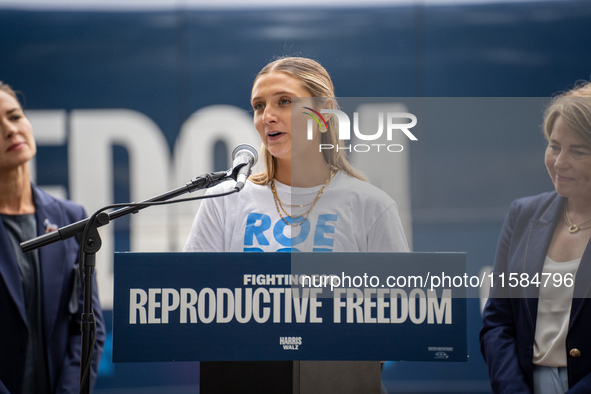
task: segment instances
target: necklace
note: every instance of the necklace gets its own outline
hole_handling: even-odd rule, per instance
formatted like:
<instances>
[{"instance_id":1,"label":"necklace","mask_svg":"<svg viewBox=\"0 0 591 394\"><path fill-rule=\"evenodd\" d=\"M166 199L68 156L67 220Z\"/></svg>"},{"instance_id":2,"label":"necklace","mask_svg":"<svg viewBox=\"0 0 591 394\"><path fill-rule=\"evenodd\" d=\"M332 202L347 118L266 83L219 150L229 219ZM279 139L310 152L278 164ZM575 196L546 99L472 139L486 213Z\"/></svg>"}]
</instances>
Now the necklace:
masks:
<instances>
[{"instance_id":1,"label":"necklace","mask_svg":"<svg viewBox=\"0 0 591 394\"><path fill-rule=\"evenodd\" d=\"M292 208L302 208L310 205L314 202L312 201L306 204L293 204L282 203L282 206L284 206Z\"/></svg>"},{"instance_id":2,"label":"necklace","mask_svg":"<svg viewBox=\"0 0 591 394\"><path fill-rule=\"evenodd\" d=\"M569 227L568 229L569 233L575 233L579 231L580 230L584 230L590 228L591 228L591 226L583 227L584 224L591 222L591 219L587 220L580 224L573 224L570 219L567 212L567 208L568 202L565 206L564 213L564 217L565 221Z\"/></svg>"},{"instance_id":3,"label":"necklace","mask_svg":"<svg viewBox=\"0 0 591 394\"><path fill-rule=\"evenodd\" d=\"M307 219L317 202L323 194L325 189L329 184L333 178L336 173L335 171L331 169L331 173L323 185L319 190L313 201L307 204L299 205L293 205L285 204L289 207L304 207L310 205L310 206L303 214L299 215L292 216L286 211L278 195L276 189L274 179L271 180L270 186L272 191L275 204L278 213L281 219L288 225L294 227L298 226L307 220ZM292 219L302 219L292 223L288 222L285 217L286 216Z\"/></svg>"}]
</instances>

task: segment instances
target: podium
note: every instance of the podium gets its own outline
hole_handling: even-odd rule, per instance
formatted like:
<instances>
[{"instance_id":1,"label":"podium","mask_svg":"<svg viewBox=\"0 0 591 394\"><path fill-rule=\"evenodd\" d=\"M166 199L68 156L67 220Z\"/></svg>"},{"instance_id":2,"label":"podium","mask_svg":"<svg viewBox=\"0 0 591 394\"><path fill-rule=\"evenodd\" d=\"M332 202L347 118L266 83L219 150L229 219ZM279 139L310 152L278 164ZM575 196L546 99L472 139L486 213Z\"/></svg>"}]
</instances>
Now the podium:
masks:
<instances>
[{"instance_id":1,"label":"podium","mask_svg":"<svg viewBox=\"0 0 591 394\"><path fill-rule=\"evenodd\" d=\"M251 361L249 362L201 362L200 393L235 393L242 392L312 394L323 393L348 394L381 394L381 366L379 361Z\"/></svg>"},{"instance_id":2,"label":"podium","mask_svg":"<svg viewBox=\"0 0 591 394\"><path fill-rule=\"evenodd\" d=\"M380 393L380 360L467 362L466 315L466 288L440 285L432 280L435 275L452 278L465 275L465 253L116 253L114 269L113 362L170 361L201 361L201 393L219 393L247 391L261 393Z\"/></svg>"}]
</instances>

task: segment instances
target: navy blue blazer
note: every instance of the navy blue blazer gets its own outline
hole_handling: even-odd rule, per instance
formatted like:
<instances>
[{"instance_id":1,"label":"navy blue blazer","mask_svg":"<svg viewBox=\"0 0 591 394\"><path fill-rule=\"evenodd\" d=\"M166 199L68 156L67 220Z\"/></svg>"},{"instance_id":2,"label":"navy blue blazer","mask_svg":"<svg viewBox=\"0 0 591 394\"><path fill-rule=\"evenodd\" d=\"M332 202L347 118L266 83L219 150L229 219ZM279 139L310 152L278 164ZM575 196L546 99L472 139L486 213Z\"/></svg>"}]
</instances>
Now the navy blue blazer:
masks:
<instances>
[{"instance_id":1,"label":"navy blue blazer","mask_svg":"<svg viewBox=\"0 0 591 394\"><path fill-rule=\"evenodd\" d=\"M506 277L505 284L508 293L503 293L498 286L493 288L483 313L483 326L480 334L481 350L488 367L492 388L495 393L531 393L533 385L533 350L537 313L539 288L531 285L525 289L508 288ZM541 271L557 223L562 220L564 205L566 200L555 192L549 192L514 201L505 220L498 244L494 269L496 273L504 272L527 273L530 278ZM587 299L591 293L591 242L587 245L577 272L566 344L569 393L591 393L591 304ZM573 352L575 356L570 355L571 349L578 349L580 353Z\"/></svg>"},{"instance_id":2,"label":"navy blue blazer","mask_svg":"<svg viewBox=\"0 0 591 394\"><path fill-rule=\"evenodd\" d=\"M78 312L72 315L68 312L68 305L75 283L75 265L78 260L78 245L74 237L40 248L39 252L43 305L43 318L45 341L47 348L48 372L52 393L79 393L81 346L81 337L80 324L82 309L82 293L80 293ZM0 393L20 393L22 385L27 339L27 325L23 292L19 270L11 244L3 224L0 219L0 319ZM51 197L33 185L33 194L38 235L45 234L47 225L60 227L84 219L87 215L82 207L72 202ZM95 283L93 298L93 307L97 324L96 346L94 350L92 372L92 383L96 380L98 365L102 352L105 336L105 328Z\"/></svg>"}]
</instances>

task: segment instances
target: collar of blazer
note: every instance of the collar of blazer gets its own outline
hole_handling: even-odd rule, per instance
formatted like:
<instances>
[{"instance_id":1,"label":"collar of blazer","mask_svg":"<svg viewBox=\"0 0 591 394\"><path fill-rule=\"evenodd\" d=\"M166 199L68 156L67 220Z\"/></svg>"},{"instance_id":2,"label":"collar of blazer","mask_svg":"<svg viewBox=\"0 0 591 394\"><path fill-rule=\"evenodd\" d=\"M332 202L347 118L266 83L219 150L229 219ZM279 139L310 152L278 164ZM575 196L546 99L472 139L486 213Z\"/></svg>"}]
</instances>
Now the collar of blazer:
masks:
<instances>
[{"instance_id":1,"label":"collar of blazer","mask_svg":"<svg viewBox=\"0 0 591 394\"><path fill-rule=\"evenodd\" d=\"M53 327L57 315L64 281L69 269L65 264L66 247L63 241L39 249L39 259L42 273L41 277L43 292L45 328ZM20 274L13 250L5 228L0 219L0 276L6 287L9 295L14 302L19 312L20 317L26 322L26 315L24 303L24 296L22 288ZM32 184L37 230L37 235L43 235L46 230L45 221L57 225L63 225L68 224L62 208L58 201L43 192Z\"/></svg>"}]
</instances>

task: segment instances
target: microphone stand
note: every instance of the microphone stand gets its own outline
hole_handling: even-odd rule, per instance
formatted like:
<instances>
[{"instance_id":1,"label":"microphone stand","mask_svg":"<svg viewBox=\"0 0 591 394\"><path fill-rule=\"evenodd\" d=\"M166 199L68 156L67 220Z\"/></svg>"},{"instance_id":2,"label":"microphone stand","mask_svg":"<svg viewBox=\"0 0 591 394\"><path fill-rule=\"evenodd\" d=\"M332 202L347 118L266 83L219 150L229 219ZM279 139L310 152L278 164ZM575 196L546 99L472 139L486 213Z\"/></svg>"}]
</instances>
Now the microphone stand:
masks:
<instances>
[{"instance_id":1,"label":"microphone stand","mask_svg":"<svg viewBox=\"0 0 591 394\"><path fill-rule=\"evenodd\" d=\"M93 278L96 259L96 253L100 250L102 242L97 228L107 224L112 220L131 214L148 207L196 190L205 189L231 179L235 180L240 170L247 163L243 163L227 171L210 173L196 178L185 185L168 192L138 203L134 203L110 213L102 212L112 206L102 208L89 218L70 224L50 233L31 239L20 244L22 251L26 253L47 245L76 236L79 243L79 247L82 259L83 283L83 311L81 317L82 346L81 353L80 386L80 393L90 393L90 377L91 363L94 346L96 323L92 307L93 289ZM235 188L231 193L239 191Z\"/></svg>"}]
</instances>

